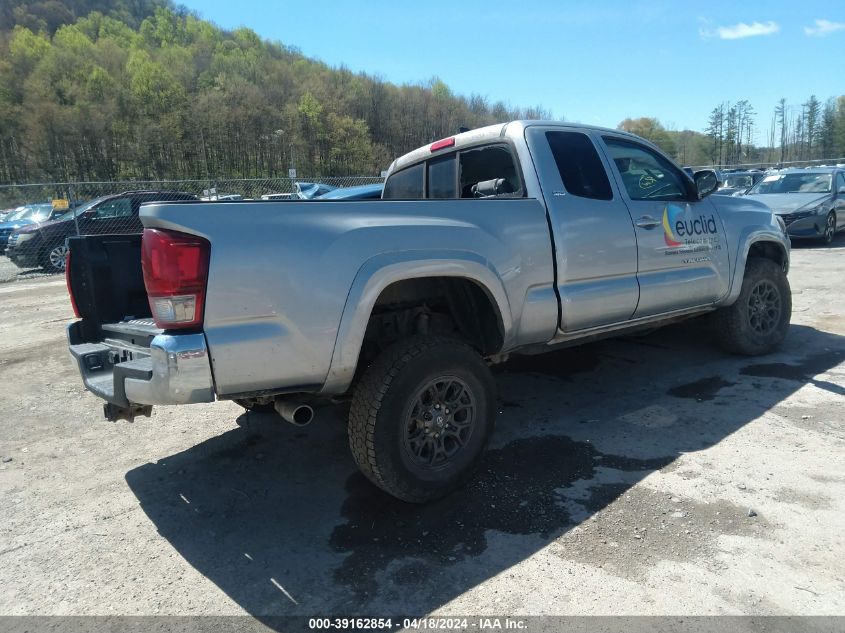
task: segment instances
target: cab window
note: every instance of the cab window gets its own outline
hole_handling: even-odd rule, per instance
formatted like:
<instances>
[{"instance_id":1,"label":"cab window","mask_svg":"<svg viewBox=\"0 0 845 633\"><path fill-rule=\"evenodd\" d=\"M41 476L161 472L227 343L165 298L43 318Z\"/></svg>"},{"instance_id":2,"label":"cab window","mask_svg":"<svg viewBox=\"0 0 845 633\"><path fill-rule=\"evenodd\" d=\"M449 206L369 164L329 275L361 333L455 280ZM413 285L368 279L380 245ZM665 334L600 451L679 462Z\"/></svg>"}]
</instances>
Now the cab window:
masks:
<instances>
[{"instance_id":1,"label":"cab window","mask_svg":"<svg viewBox=\"0 0 845 633\"><path fill-rule=\"evenodd\" d=\"M642 145L612 137L603 137L612 159L620 174L624 186L631 200L667 200L686 199L691 195L686 186L681 172L661 155Z\"/></svg>"},{"instance_id":2,"label":"cab window","mask_svg":"<svg viewBox=\"0 0 845 633\"><path fill-rule=\"evenodd\" d=\"M456 188L457 186L456 169L456 159L454 153L446 156L436 158L428 161L427 184L427 198L457 198Z\"/></svg>"},{"instance_id":3,"label":"cab window","mask_svg":"<svg viewBox=\"0 0 845 633\"><path fill-rule=\"evenodd\" d=\"M517 169L510 148L503 144L498 144L459 152L459 185L461 198L511 197L523 197L523 190Z\"/></svg>"},{"instance_id":4,"label":"cab window","mask_svg":"<svg viewBox=\"0 0 845 633\"><path fill-rule=\"evenodd\" d=\"M588 136L579 132L551 131L546 133L546 137L549 144L563 184L567 192L575 196L603 200L611 200L613 196L608 178L595 147Z\"/></svg>"},{"instance_id":5,"label":"cab window","mask_svg":"<svg viewBox=\"0 0 845 633\"><path fill-rule=\"evenodd\" d=\"M423 188L424 163L419 163L390 175L385 185L382 199L422 199L424 196Z\"/></svg>"}]
</instances>

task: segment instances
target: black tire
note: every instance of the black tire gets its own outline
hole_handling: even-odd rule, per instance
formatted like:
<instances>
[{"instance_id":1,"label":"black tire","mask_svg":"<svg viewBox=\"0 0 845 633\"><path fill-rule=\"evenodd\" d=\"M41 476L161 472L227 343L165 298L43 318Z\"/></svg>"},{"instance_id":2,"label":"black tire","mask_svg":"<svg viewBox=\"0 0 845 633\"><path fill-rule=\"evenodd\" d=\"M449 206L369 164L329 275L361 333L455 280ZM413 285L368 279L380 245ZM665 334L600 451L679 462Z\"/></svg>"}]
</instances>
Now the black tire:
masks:
<instances>
[{"instance_id":1,"label":"black tire","mask_svg":"<svg viewBox=\"0 0 845 633\"><path fill-rule=\"evenodd\" d=\"M364 373L354 391L349 417L348 432L351 451L359 468L375 485L396 498L413 503L422 503L444 496L464 483L473 472L493 432L495 419L495 385L490 370L477 352L467 344L454 339L430 336L415 336L399 342L384 351ZM435 406L445 413L423 423L422 418L430 415ZM443 388L443 398L426 402L427 396L436 392ZM428 413L418 417L419 407L427 408ZM448 457L444 453L448 445L455 451ZM455 437L460 433L467 433L460 442ZM431 450L413 448L421 446L432 446ZM432 463L424 465L427 455Z\"/></svg>"},{"instance_id":2,"label":"black tire","mask_svg":"<svg viewBox=\"0 0 845 633\"><path fill-rule=\"evenodd\" d=\"M837 220L835 212L831 211L827 216L826 219L824 232L820 240L823 244L831 244L835 237Z\"/></svg>"},{"instance_id":3,"label":"black tire","mask_svg":"<svg viewBox=\"0 0 845 633\"><path fill-rule=\"evenodd\" d=\"M234 399L234 402L249 411L260 413L275 413L275 408L273 403L267 403L261 404L257 403L253 400L245 399Z\"/></svg>"},{"instance_id":4,"label":"black tire","mask_svg":"<svg viewBox=\"0 0 845 633\"><path fill-rule=\"evenodd\" d=\"M792 307L790 286L782 267L774 261L763 258L750 258L747 263L740 293L735 303L719 310L713 314L713 323L716 337L722 347L732 353L751 356L766 354L772 352L782 343L789 327Z\"/></svg>"},{"instance_id":5,"label":"black tire","mask_svg":"<svg viewBox=\"0 0 845 633\"><path fill-rule=\"evenodd\" d=\"M64 241L49 245L44 249L41 255L40 262L43 269L48 272L59 273L63 273L65 269L65 265L67 252L67 247Z\"/></svg>"}]
</instances>

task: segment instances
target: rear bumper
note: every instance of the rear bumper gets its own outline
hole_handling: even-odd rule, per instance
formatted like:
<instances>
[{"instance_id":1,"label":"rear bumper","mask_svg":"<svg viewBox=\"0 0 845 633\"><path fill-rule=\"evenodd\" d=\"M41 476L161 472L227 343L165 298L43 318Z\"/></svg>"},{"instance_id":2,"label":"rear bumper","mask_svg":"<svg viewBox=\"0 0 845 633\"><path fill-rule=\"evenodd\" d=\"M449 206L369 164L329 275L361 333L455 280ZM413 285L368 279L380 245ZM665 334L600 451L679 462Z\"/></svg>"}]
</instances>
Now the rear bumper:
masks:
<instances>
[{"instance_id":1,"label":"rear bumper","mask_svg":"<svg viewBox=\"0 0 845 633\"><path fill-rule=\"evenodd\" d=\"M67 333L70 353L77 363L86 388L99 397L119 407L128 407L132 405L171 405L210 402L214 400L213 381L204 334L159 334L152 338L148 349L121 345L113 341L106 343L87 343L82 341L80 334L80 321L67 325Z\"/></svg>"}]
</instances>

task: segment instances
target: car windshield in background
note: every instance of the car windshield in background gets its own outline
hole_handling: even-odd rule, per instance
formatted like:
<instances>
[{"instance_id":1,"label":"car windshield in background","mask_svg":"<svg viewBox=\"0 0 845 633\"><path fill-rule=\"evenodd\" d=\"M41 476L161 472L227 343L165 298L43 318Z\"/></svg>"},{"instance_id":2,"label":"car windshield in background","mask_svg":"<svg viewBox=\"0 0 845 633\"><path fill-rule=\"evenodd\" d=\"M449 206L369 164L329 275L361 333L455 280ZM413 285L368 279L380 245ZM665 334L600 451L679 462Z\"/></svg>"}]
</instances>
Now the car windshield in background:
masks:
<instances>
[{"instance_id":1,"label":"car windshield in background","mask_svg":"<svg viewBox=\"0 0 845 633\"><path fill-rule=\"evenodd\" d=\"M41 221L47 217L52 209L52 205L48 204L39 204L35 205L28 205L23 209L19 211L9 218L9 221L30 220Z\"/></svg>"},{"instance_id":2,"label":"car windshield in background","mask_svg":"<svg viewBox=\"0 0 845 633\"><path fill-rule=\"evenodd\" d=\"M746 188L752 186L753 182L751 176L742 175L744 176L726 176L724 183L724 187L735 188Z\"/></svg>"},{"instance_id":3,"label":"car windshield in background","mask_svg":"<svg viewBox=\"0 0 845 633\"><path fill-rule=\"evenodd\" d=\"M33 213L30 217L37 222L42 222L48 219L53 210L52 204L38 204L32 206Z\"/></svg>"},{"instance_id":4,"label":"car windshield in background","mask_svg":"<svg viewBox=\"0 0 845 633\"><path fill-rule=\"evenodd\" d=\"M805 173L774 174L767 176L751 189L748 193L753 194L813 193L831 193L832 174L828 173Z\"/></svg>"}]
</instances>

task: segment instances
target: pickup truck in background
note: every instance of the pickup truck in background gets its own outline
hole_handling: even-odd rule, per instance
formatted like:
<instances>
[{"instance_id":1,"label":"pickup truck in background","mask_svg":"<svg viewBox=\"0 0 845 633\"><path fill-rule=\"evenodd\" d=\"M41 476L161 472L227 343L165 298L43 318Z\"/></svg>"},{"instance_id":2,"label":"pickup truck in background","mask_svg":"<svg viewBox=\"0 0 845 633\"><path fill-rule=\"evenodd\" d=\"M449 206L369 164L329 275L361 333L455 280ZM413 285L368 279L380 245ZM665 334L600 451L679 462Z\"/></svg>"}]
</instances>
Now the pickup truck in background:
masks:
<instances>
[{"instance_id":1,"label":"pickup truck in background","mask_svg":"<svg viewBox=\"0 0 845 633\"><path fill-rule=\"evenodd\" d=\"M394 161L389 170L381 200L286 202L166 202L141 206L144 234L71 237L67 281L77 319L68 326L69 345L87 388L106 401L105 413L111 420L149 413L151 405L177 405L232 399L248 409L274 410L294 425L311 422L314 404L351 397L348 431L353 458L372 483L404 501L423 502L446 494L469 477L494 430L495 393L489 366L513 353L535 353L695 317L730 353L765 354L781 344L790 322L789 241L783 225L762 202L710 195L718 183L712 170L689 176L652 144L625 132L556 122L518 121L465 132L418 149Z\"/></svg>"}]
</instances>

